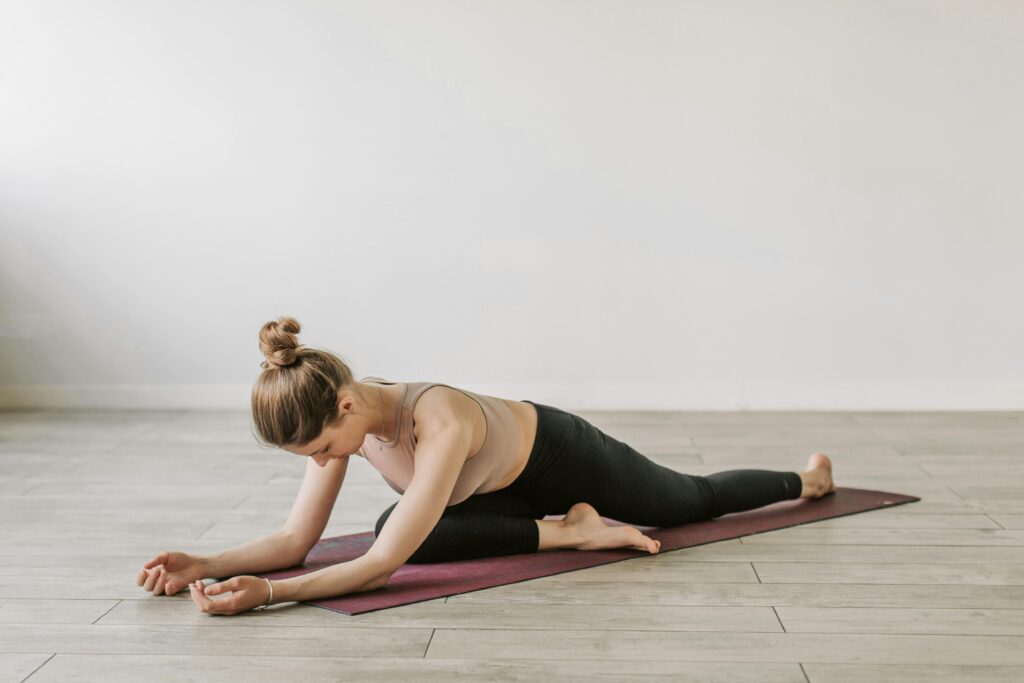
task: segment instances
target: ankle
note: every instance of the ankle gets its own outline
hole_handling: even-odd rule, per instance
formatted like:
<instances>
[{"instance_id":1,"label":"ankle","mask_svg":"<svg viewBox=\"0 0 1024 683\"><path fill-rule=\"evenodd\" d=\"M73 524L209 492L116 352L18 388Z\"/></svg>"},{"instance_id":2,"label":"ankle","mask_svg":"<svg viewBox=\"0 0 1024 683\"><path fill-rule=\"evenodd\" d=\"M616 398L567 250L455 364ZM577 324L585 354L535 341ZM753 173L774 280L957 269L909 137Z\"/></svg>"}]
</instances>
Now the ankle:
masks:
<instances>
[{"instance_id":1,"label":"ankle","mask_svg":"<svg viewBox=\"0 0 1024 683\"><path fill-rule=\"evenodd\" d=\"M816 497L820 494L823 487L823 483L818 470L810 470L799 473L802 483L802 489L800 495L801 498L812 497Z\"/></svg>"},{"instance_id":2,"label":"ankle","mask_svg":"<svg viewBox=\"0 0 1024 683\"><path fill-rule=\"evenodd\" d=\"M573 525L560 520L535 520L538 526L539 536L538 551L549 549L564 548L573 548L581 542L577 528Z\"/></svg>"}]
</instances>

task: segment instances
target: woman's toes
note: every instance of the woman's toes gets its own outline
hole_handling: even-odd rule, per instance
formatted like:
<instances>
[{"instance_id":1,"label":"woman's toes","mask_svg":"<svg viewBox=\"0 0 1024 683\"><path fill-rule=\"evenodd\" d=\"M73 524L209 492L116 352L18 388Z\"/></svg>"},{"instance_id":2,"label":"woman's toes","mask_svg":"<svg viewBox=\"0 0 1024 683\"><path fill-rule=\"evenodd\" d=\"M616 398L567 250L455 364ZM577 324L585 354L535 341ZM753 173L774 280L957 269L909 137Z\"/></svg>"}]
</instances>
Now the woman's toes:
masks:
<instances>
[{"instance_id":1,"label":"woman's toes","mask_svg":"<svg viewBox=\"0 0 1024 683\"><path fill-rule=\"evenodd\" d=\"M641 533L643 543L639 546L643 549L646 550L650 553L656 553L660 547L660 542L650 538L646 536Z\"/></svg>"},{"instance_id":2,"label":"woman's toes","mask_svg":"<svg viewBox=\"0 0 1024 683\"><path fill-rule=\"evenodd\" d=\"M832 477L832 465L831 461L827 455L822 453L814 453L809 457L808 464L808 471L818 470L818 475L821 480L820 491L815 497L819 497L828 493L835 491L836 487Z\"/></svg>"},{"instance_id":3,"label":"woman's toes","mask_svg":"<svg viewBox=\"0 0 1024 683\"><path fill-rule=\"evenodd\" d=\"M819 467L825 467L831 470L831 462L828 456L822 453L814 453L809 457L808 464L808 469L815 469Z\"/></svg>"}]
</instances>

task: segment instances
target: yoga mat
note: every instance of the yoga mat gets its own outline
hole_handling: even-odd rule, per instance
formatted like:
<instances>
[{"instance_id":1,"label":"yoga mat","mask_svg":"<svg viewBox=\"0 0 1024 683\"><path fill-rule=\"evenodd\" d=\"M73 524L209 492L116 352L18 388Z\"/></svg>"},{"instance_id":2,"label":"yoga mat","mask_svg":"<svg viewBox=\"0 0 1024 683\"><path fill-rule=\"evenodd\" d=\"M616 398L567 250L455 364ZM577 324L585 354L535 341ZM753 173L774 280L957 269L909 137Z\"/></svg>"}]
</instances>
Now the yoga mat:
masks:
<instances>
[{"instance_id":1,"label":"yoga mat","mask_svg":"<svg viewBox=\"0 0 1024 683\"><path fill-rule=\"evenodd\" d=\"M426 564L405 564L395 572L387 585L377 590L309 601L313 605L351 615L514 583L534 578L651 555L647 552L629 549L593 550L560 549L471 560ZM839 487L836 491L820 498L783 501L752 510L724 515L711 520L672 527L659 528L634 525L648 536L661 542L660 553L877 509L919 501L919 497L879 491ZM308 554L303 564L294 568L253 575L273 579L283 579L301 575L362 556L374 542L374 533L370 532L321 539ZM619 521L604 518L609 524L620 525ZM561 515L545 519L562 519Z\"/></svg>"}]
</instances>

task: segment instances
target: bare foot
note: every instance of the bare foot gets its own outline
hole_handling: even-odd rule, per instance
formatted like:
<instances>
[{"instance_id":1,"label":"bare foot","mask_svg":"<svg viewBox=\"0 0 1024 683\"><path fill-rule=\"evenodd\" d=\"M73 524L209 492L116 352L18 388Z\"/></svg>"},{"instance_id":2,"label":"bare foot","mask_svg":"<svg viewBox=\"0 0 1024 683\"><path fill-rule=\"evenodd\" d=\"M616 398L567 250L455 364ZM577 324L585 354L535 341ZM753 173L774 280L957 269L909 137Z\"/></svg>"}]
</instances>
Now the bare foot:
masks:
<instances>
[{"instance_id":1,"label":"bare foot","mask_svg":"<svg viewBox=\"0 0 1024 683\"><path fill-rule=\"evenodd\" d=\"M628 526L609 526L601 518L595 508L587 503L580 502L572 506L564 518L564 522L574 533L579 542L572 547L583 550L590 550L628 547L656 554L660 548L660 541L654 540L646 536L638 529Z\"/></svg>"},{"instance_id":2,"label":"bare foot","mask_svg":"<svg viewBox=\"0 0 1024 683\"><path fill-rule=\"evenodd\" d=\"M815 453L810 456L808 463L808 468L805 472L805 480L812 489L806 497L817 498L835 491L836 487L832 477L832 463L828 456L822 453Z\"/></svg>"}]
</instances>

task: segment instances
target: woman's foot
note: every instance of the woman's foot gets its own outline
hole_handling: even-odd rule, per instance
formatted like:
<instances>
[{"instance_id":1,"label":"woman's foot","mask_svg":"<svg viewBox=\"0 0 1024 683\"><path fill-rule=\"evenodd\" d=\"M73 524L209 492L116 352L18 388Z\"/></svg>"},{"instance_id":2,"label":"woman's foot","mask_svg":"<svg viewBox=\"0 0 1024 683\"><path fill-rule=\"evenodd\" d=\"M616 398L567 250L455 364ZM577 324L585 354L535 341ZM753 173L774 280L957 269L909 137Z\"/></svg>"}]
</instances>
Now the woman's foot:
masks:
<instances>
[{"instance_id":1,"label":"woman's foot","mask_svg":"<svg viewBox=\"0 0 1024 683\"><path fill-rule=\"evenodd\" d=\"M580 502L571 507L563 521L573 540L572 547L582 550L590 550L628 547L657 554L660 548L660 541L654 540L646 536L636 528L628 526L610 526L605 523L592 505Z\"/></svg>"},{"instance_id":2,"label":"woman's foot","mask_svg":"<svg viewBox=\"0 0 1024 683\"><path fill-rule=\"evenodd\" d=\"M799 475L804 483L800 498L818 498L829 493L834 492L837 488L832 477L832 464L827 455L820 453L815 453L810 456L808 463L808 469Z\"/></svg>"}]
</instances>

